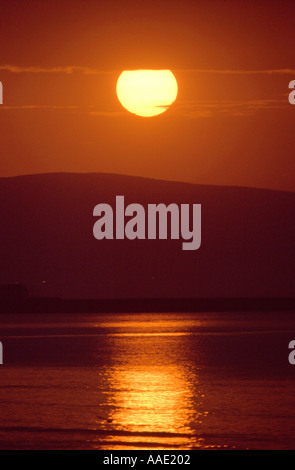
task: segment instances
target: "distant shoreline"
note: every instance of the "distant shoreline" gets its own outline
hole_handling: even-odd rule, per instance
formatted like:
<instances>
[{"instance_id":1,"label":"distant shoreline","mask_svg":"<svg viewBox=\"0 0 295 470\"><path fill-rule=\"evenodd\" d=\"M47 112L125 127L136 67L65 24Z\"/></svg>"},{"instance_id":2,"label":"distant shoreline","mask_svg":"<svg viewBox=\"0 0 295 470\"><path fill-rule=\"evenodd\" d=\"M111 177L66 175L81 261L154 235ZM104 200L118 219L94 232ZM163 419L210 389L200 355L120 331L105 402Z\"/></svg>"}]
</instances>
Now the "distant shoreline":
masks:
<instances>
[{"instance_id":1,"label":"distant shoreline","mask_svg":"<svg viewBox=\"0 0 295 470\"><path fill-rule=\"evenodd\" d=\"M166 299L164 298L114 299L68 299L41 297L31 297L31 298L20 300L0 300L0 314L11 313L19 313L23 314L38 313L79 313L83 312L88 313L136 313L191 312L221 312L232 311L243 312L250 311L254 312L263 311L267 312L276 311L295 311L295 298L185 298Z\"/></svg>"}]
</instances>

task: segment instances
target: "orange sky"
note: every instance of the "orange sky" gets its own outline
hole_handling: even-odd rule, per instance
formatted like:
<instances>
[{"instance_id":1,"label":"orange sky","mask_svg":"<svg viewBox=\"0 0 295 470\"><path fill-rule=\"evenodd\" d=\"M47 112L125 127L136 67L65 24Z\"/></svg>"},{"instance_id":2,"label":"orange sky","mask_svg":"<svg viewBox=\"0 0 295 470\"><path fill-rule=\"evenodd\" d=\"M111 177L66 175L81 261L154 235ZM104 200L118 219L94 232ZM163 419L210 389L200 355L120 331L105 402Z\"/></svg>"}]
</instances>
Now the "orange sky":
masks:
<instances>
[{"instance_id":1,"label":"orange sky","mask_svg":"<svg viewBox=\"0 0 295 470\"><path fill-rule=\"evenodd\" d=\"M288 82L295 79L294 45L295 41L294 1L182 1L139 2L89 1L52 1L48 3L32 0L6 2L1 8L0 37L1 41L0 76L4 91L4 105L0 106L0 176L61 171L82 172L110 172L208 184L237 185L289 190L295 190L294 136L295 110L288 102ZM123 110L115 95L116 80L122 70L137 68L170 68L178 79L179 93L177 101L167 113L153 118L136 117Z\"/></svg>"}]
</instances>

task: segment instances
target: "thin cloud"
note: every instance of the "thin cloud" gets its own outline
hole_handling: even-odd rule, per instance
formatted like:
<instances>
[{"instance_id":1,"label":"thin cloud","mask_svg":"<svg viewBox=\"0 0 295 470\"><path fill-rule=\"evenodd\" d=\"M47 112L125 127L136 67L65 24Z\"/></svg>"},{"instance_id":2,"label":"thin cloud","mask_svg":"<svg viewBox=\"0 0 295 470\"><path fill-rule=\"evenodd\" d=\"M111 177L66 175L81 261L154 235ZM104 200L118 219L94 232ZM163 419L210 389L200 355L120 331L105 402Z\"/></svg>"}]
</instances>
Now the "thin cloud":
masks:
<instances>
[{"instance_id":1,"label":"thin cloud","mask_svg":"<svg viewBox=\"0 0 295 470\"><path fill-rule=\"evenodd\" d=\"M4 105L0 107L0 109L7 110L22 110L22 109L26 110L43 109L48 110L46 109L63 110L78 110L79 108L78 106L74 106L52 105Z\"/></svg>"},{"instance_id":2,"label":"thin cloud","mask_svg":"<svg viewBox=\"0 0 295 470\"><path fill-rule=\"evenodd\" d=\"M237 75L270 75L274 74L283 75L295 75L295 69L277 69L255 70L244 70L226 69L228 70L220 69L174 69L175 72L195 73L214 74Z\"/></svg>"},{"instance_id":3,"label":"thin cloud","mask_svg":"<svg viewBox=\"0 0 295 470\"><path fill-rule=\"evenodd\" d=\"M243 116L250 115L262 110L279 109L287 109L289 106L287 100L269 100L248 100L240 101L220 100L182 101L175 103L169 111L170 116L177 116L191 118L211 117L223 115L234 116ZM111 111L95 109L92 106L87 109L79 106L47 105L14 105L10 106L4 105L0 109L13 111L22 110L44 110L69 111L82 112L94 117L120 117L128 115L125 111L109 110Z\"/></svg>"},{"instance_id":4,"label":"thin cloud","mask_svg":"<svg viewBox=\"0 0 295 470\"><path fill-rule=\"evenodd\" d=\"M118 70L103 70L84 66L72 65L61 67L48 67L26 66L22 66L6 64L7 65L0 65L0 71L5 71L13 73L51 73L68 74L81 73L87 75L111 74L121 72ZM171 68L176 72L211 74L241 75L270 75L274 74L283 75L295 75L295 69L286 68L284 69L249 70L221 69L177 69Z\"/></svg>"},{"instance_id":5,"label":"thin cloud","mask_svg":"<svg viewBox=\"0 0 295 470\"><path fill-rule=\"evenodd\" d=\"M85 109L85 107L66 105L8 105L4 105L0 107L0 110L18 111L21 110L46 110L75 111L79 111L87 114L91 116L116 117L114 116L123 116L127 113L123 111L113 111L97 110L93 110L92 107Z\"/></svg>"},{"instance_id":6,"label":"thin cloud","mask_svg":"<svg viewBox=\"0 0 295 470\"><path fill-rule=\"evenodd\" d=\"M54 67L49 67L47 68L43 67L27 66L5 65L0 65L0 71L4 71L12 73L30 73L34 74L38 73L61 74L68 74L81 73L86 75L95 74L95 75L116 73L115 71L105 70L101 70L87 67L79 66Z\"/></svg>"},{"instance_id":7,"label":"thin cloud","mask_svg":"<svg viewBox=\"0 0 295 470\"><path fill-rule=\"evenodd\" d=\"M267 99L269 100L244 100L238 101L224 100L216 101L218 100L198 101L183 101L173 105L173 115L180 115L193 118L198 117L213 117L218 115L241 116L249 115L261 110L278 109L288 109L288 102L284 100Z\"/></svg>"}]
</instances>

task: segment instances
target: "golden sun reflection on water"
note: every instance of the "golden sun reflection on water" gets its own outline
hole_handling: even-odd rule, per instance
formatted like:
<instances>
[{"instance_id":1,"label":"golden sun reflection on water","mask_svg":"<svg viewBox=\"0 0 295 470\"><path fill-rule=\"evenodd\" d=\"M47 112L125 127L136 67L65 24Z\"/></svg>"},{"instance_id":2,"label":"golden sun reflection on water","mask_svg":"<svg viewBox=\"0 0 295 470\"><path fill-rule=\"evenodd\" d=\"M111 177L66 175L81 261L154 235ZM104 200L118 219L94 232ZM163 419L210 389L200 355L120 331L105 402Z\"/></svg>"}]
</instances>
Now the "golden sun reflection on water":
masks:
<instances>
[{"instance_id":1,"label":"golden sun reflection on water","mask_svg":"<svg viewBox=\"0 0 295 470\"><path fill-rule=\"evenodd\" d=\"M187 367L187 361L183 361L184 349L182 345L183 338L190 332L168 331L156 331L155 325L151 326L147 323L145 329L143 325L132 332L133 327L124 331L114 332L109 336L110 346L112 353L112 365L103 373L104 389L104 400L106 404L107 414L105 421L95 423L108 432L106 449L121 449L127 447L131 449L158 448L197 448L202 446L203 440L197 430L208 413L203 410L203 400L204 396L199 386L196 368L192 369Z\"/></svg>"},{"instance_id":2,"label":"golden sun reflection on water","mask_svg":"<svg viewBox=\"0 0 295 470\"><path fill-rule=\"evenodd\" d=\"M125 442L131 441L138 444L152 444L161 442L163 446L172 445L180 446L185 443L187 445L195 443L193 431L188 423L202 421L202 413L196 413L192 403L192 392L186 382L183 371L176 366L163 367L159 369L154 367L118 368L113 370L110 376L110 382L113 386L113 391L110 395L112 406L108 419L116 429L128 432L129 436L122 436Z\"/></svg>"}]
</instances>

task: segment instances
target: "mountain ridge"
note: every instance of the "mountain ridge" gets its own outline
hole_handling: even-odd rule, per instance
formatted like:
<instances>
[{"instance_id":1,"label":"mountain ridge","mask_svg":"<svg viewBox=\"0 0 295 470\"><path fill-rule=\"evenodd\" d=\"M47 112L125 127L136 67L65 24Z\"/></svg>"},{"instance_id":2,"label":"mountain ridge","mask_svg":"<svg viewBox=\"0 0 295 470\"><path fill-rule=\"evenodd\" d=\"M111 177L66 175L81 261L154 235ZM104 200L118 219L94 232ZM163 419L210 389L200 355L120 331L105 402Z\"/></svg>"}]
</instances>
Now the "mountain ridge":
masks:
<instances>
[{"instance_id":1,"label":"mountain ridge","mask_svg":"<svg viewBox=\"0 0 295 470\"><path fill-rule=\"evenodd\" d=\"M294 267L295 257L294 238L295 224L294 219L295 193L265 189L228 186L196 185L192 183L174 182L134 176L99 173L46 173L37 175L28 175L0 178L0 217L2 229L0 235L0 283L20 282L28 287L31 294L39 296L57 296L63 298L109 298L240 297L291 297L295 295L294 278ZM127 204L136 202L145 206L150 203L202 204L202 242L199 250L187 252L181 251L181 240L95 240L92 232L95 219L92 214L95 205L103 202L114 206L116 195L124 195Z\"/></svg>"},{"instance_id":2,"label":"mountain ridge","mask_svg":"<svg viewBox=\"0 0 295 470\"><path fill-rule=\"evenodd\" d=\"M19 175L8 176L4 176L0 177L0 181L3 180L18 179L40 177L44 177L61 176L59 175L68 176L94 176L113 177L118 178L122 177L128 179L136 179L146 181L150 181L168 183L198 187L215 188L232 188L259 191L269 191L273 192L282 193L295 194L295 189L294 191L290 191L273 188L265 188L250 186L228 185L222 185L199 183L191 182L187 181L171 180L166 180L161 178L147 177L138 175L122 174L107 172L74 172L64 171L62 172L53 172L31 173Z\"/></svg>"}]
</instances>

